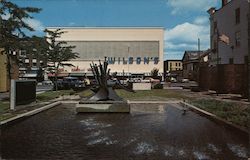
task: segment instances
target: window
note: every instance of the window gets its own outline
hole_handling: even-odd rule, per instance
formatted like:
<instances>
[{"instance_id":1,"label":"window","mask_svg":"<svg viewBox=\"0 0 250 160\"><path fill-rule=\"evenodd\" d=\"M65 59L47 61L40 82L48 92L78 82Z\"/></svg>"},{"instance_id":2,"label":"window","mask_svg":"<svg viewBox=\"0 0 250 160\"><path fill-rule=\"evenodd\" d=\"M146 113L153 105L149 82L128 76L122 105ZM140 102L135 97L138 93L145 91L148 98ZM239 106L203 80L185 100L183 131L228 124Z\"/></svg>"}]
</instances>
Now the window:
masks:
<instances>
[{"instance_id":1,"label":"window","mask_svg":"<svg viewBox=\"0 0 250 160\"><path fill-rule=\"evenodd\" d=\"M239 31L235 33L235 44L237 46L235 47L240 46L240 31Z\"/></svg>"},{"instance_id":2,"label":"window","mask_svg":"<svg viewBox=\"0 0 250 160\"><path fill-rule=\"evenodd\" d=\"M235 20L236 24L239 24L240 22L240 8L237 8L235 11Z\"/></svg>"},{"instance_id":3,"label":"window","mask_svg":"<svg viewBox=\"0 0 250 160\"><path fill-rule=\"evenodd\" d=\"M233 58L229 58L229 64L234 64L234 59Z\"/></svg>"},{"instance_id":4,"label":"window","mask_svg":"<svg viewBox=\"0 0 250 160\"><path fill-rule=\"evenodd\" d=\"M176 62L175 66L177 67L178 65Z\"/></svg>"},{"instance_id":5,"label":"window","mask_svg":"<svg viewBox=\"0 0 250 160\"><path fill-rule=\"evenodd\" d=\"M181 63L179 63L179 68L181 65Z\"/></svg>"}]
</instances>

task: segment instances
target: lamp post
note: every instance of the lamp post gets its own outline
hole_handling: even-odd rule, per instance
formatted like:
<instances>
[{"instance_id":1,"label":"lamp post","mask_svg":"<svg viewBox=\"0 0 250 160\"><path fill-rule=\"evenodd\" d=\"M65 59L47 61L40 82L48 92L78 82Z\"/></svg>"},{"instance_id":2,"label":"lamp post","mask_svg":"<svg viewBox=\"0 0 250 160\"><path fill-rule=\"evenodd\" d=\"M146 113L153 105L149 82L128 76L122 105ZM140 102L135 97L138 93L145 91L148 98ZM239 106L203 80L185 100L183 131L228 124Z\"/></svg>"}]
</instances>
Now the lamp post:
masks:
<instances>
[{"instance_id":1,"label":"lamp post","mask_svg":"<svg viewBox=\"0 0 250 160\"><path fill-rule=\"evenodd\" d=\"M130 79L129 72L129 57L130 47L128 45L128 59L127 63L128 67L128 79Z\"/></svg>"}]
</instances>

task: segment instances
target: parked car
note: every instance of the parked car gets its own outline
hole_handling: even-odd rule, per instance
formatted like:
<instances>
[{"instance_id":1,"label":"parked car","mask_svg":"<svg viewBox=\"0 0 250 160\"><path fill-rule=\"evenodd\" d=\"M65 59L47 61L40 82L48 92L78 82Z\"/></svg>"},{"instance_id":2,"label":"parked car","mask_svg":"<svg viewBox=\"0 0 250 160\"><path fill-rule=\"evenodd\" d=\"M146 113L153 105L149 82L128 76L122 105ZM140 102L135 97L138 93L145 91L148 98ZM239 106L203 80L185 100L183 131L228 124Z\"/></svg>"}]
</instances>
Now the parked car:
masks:
<instances>
[{"instance_id":1,"label":"parked car","mask_svg":"<svg viewBox=\"0 0 250 160\"><path fill-rule=\"evenodd\" d=\"M63 80L61 79L59 79L55 82L57 85L57 89L62 90L60 89L64 89L63 82ZM54 90L56 86L56 85L54 85Z\"/></svg>"},{"instance_id":2,"label":"parked car","mask_svg":"<svg viewBox=\"0 0 250 160\"><path fill-rule=\"evenodd\" d=\"M171 77L170 80L170 82L176 83L177 81L177 79L173 77Z\"/></svg>"},{"instance_id":3,"label":"parked car","mask_svg":"<svg viewBox=\"0 0 250 160\"><path fill-rule=\"evenodd\" d=\"M53 85L53 82L50 80L44 80L43 82L42 80L42 85Z\"/></svg>"},{"instance_id":4,"label":"parked car","mask_svg":"<svg viewBox=\"0 0 250 160\"><path fill-rule=\"evenodd\" d=\"M72 89L77 90L81 88L85 88L86 86L84 81L82 81L75 77L65 77L62 79L57 80L57 82L56 82L59 90L60 89Z\"/></svg>"},{"instance_id":5,"label":"parked car","mask_svg":"<svg viewBox=\"0 0 250 160\"><path fill-rule=\"evenodd\" d=\"M180 81L183 83L188 83L189 81L189 79L185 79L185 78Z\"/></svg>"}]
</instances>

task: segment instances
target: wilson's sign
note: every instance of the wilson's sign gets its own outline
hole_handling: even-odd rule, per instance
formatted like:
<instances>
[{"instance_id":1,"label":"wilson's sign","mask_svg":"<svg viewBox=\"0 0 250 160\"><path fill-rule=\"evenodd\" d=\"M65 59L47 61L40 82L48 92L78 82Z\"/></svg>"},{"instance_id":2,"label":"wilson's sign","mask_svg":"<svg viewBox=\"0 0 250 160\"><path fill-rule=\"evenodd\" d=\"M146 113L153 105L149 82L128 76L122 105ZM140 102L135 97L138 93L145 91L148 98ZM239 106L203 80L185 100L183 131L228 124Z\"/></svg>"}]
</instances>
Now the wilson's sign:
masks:
<instances>
[{"instance_id":1,"label":"wilson's sign","mask_svg":"<svg viewBox=\"0 0 250 160\"><path fill-rule=\"evenodd\" d=\"M152 62L153 60L153 62L155 65L159 63L159 57L135 57L137 58L131 57L126 58L124 57L107 57L108 63L109 64L132 64L134 63L139 64L143 63L144 64L149 64L151 60Z\"/></svg>"}]
</instances>

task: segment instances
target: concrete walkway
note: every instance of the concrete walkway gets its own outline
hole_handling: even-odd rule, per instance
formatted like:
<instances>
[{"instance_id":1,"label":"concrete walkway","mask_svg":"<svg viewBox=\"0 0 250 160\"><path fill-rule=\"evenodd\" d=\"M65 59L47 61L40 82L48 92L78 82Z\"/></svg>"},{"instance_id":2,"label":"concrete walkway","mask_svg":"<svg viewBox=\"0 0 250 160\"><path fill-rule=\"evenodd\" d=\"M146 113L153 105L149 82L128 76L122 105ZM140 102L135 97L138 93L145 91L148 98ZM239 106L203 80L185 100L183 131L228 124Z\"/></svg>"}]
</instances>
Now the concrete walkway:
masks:
<instances>
[{"instance_id":1,"label":"concrete walkway","mask_svg":"<svg viewBox=\"0 0 250 160\"><path fill-rule=\"evenodd\" d=\"M0 101L4 100L9 99L9 92L1 92L0 95Z\"/></svg>"},{"instance_id":2,"label":"concrete walkway","mask_svg":"<svg viewBox=\"0 0 250 160\"><path fill-rule=\"evenodd\" d=\"M174 103L174 104L182 102L180 100L176 100L162 101L149 101L151 100L145 101L147 100L143 101L135 101L131 100L133 101L128 100L127 102L130 104L165 104Z\"/></svg>"}]
</instances>

